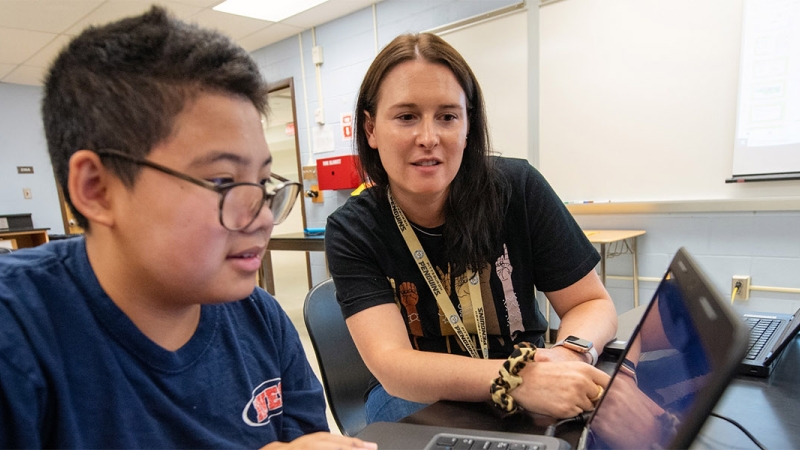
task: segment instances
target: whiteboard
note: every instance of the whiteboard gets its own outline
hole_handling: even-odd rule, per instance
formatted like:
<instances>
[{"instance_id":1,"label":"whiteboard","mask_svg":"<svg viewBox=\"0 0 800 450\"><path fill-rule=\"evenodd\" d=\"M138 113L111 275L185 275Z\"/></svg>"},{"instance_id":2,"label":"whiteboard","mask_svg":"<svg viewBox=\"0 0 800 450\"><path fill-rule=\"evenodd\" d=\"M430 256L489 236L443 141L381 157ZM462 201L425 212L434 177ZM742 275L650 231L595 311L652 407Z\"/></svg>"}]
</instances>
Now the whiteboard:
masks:
<instances>
[{"instance_id":1,"label":"whiteboard","mask_svg":"<svg viewBox=\"0 0 800 450\"><path fill-rule=\"evenodd\" d=\"M756 174L783 174L792 173L796 176L800 175L800 0L746 0L745 4L737 117L732 175L748 178Z\"/></svg>"},{"instance_id":2,"label":"whiteboard","mask_svg":"<svg viewBox=\"0 0 800 450\"><path fill-rule=\"evenodd\" d=\"M528 159L528 96L527 77L528 69L527 46L527 13L523 9L439 34L461 54L474 72L484 94L491 139L495 151L504 156Z\"/></svg>"},{"instance_id":3,"label":"whiteboard","mask_svg":"<svg viewBox=\"0 0 800 450\"><path fill-rule=\"evenodd\" d=\"M725 184L731 173L737 103L737 92L742 31L743 0L565 0L540 7L540 169L564 201L607 201L634 202L733 199L795 196L800 190L799 181Z\"/></svg>"}]
</instances>

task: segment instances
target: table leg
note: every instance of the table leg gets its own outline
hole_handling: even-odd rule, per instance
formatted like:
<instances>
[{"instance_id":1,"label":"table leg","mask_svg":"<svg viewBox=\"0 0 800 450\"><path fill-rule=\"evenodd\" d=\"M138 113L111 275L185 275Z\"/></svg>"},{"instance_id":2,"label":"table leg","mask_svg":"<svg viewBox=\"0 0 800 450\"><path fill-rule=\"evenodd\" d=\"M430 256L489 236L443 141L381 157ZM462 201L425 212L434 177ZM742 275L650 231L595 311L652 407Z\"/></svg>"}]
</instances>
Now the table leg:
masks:
<instances>
[{"instance_id":1,"label":"table leg","mask_svg":"<svg viewBox=\"0 0 800 450\"><path fill-rule=\"evenodd\" d=\"M606 246L605 242L600 244L601 254L601 281L604 286L606 285Z\"/></svg>"},{"instance_id":2,"label":"table leg","mask_svg":"<svg viewBox=\"0 0 800 450\"><path fill-rule=\"evenodd\" d=\"M637 238L635 235L632 239L632 256L633 272L634 304L634 308L639 307L639 286L638 271L637 248Z\"/></svg>"},{"instance_id":3,"label":"table leg","mask_svg":"<svg viewBox=\"0 0 800 450\"><path fill-rule=\"evenodd\" d=\"M262 261L262 264L260 270L260 286L272 295L275 296L275 291L274 278L272 266L271 251L266 251Z\"/></svg>"}]
</instances>

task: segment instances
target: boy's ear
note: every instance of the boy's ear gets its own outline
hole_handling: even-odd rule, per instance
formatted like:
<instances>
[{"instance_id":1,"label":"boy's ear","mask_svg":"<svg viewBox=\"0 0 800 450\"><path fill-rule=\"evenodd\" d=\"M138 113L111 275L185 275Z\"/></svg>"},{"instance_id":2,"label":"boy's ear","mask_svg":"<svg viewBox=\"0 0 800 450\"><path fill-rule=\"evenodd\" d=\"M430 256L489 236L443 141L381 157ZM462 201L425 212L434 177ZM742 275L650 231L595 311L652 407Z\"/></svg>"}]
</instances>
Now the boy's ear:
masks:
<instances>
[{"instance_id":1,"label":"boy's ear","mask_svg":"<svg viewBox=\"0 0 800 450\"><path fill-rule=\"evenodd\" d=\"M377 149L377 141L374 134L374 121L369 112L364 111L365 117L364 130L367 136L368 143L372 149Z\"/></svg>"},{"instance_id":2,"label":"boy's ear","mask_svg":"<svg viewBox=\"0 0 800 450\"><path fill-rule=\"evenodd\" d=\"M75 208L86 217L92 226L96 223L103 225L110 226L115 222L111 207L110 190L110 183L114 175L105 168L100 158L95 152L88 150L79 150L71 156L69 163L69 169L68 186L70 198Z\"/></svg>"}]
</instances>

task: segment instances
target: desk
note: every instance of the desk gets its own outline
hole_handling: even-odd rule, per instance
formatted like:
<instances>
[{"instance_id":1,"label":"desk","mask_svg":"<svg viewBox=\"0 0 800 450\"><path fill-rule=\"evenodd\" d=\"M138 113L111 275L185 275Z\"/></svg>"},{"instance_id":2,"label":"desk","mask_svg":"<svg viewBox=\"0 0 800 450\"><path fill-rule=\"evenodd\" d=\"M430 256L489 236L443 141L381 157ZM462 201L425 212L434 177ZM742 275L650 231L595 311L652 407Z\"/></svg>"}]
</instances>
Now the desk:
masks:
<instances>
[{"instance_id":1,"label":"desk","mask_svg":"<svg viewBox=\"0 0 800 450\"><path fill-rule=\"evenodd\" d=\"M260 286L270 293L274 295L275 291L271 254L272 250L302 251L306 252L317 251L324 252L324 235L307 235L301 232L271 236L261 267L259 271ZM309 290L311 287L311 277L309 272Z\"/></svg>"},{"instance_id":2,"label":"desk","mask_svg":"<svg viewBox=\"0 0 800 450\"><path fill-rule=\"evenodd\" d=\"M800 409L800 382L796 368L800 366L800 337L796 337L785 352L770 378L764 379L740 376L733 380L714 409L716 413L737 421L769 449L781 449L796 448L800 440L800 423L796 419ZM401 420L402 423L518 433L541 434L555 420L545 416L526 414L503 419L489 402L478 403L439 401ZM691 449L744 449L757 448L742 432L727 422L710 416L692 445ZM581 427L576 425L563 425L555 435L575 447L579 441ZM381 444L379 437L367 427L359 436L376 440ZM601 358L601 367L605 370L614 362L604 354ZM408 442L409 448L423 448L426 442L421 445L417 442Z\"/></svg>"},{"instance_id":3,"label":"desk","mask_svg":"<svg viewBox=\"0 0 800 450\"><path fill-rule=\"evenodd\" d=\"M638 273L637 250L637 237L645 234L646 232L642 230L584 230L584 232L591 243L595 243L600 244L601 266L601 280L604 286L606 283L606 261L608 253L607 248L607 244L618 242L622 242L632 254L633 278L634 308L639 306L639 286ZM631 244L627 244L630 240Z\"/></svg>"},{"instance_id":4,"label":"desk","mask_svg":"<svg viewBox=\"0 0 800 450\"><path fill-rule=\"evenodd\" d=\"M49 238L47 232L48 228L36 228L38 229L0 231L0 240L14 240L16 243L16 248L22 248L38 246L49 242Z\"/></svg>"}]
</instances>

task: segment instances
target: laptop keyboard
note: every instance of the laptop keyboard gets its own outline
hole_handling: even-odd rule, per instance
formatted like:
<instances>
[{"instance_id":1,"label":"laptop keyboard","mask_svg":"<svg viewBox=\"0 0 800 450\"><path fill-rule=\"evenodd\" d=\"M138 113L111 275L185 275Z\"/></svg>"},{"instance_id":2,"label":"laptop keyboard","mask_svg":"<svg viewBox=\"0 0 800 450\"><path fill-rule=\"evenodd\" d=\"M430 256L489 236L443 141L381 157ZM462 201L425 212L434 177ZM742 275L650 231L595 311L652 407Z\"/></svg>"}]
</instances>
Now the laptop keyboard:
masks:
<instances>
[{"instance_id":1,"label":"laptop keyboard","mask_svg":"<svg viewBox=\"0 0 800 450\"><path fill-rule=\"evenodd\" d=\"M484 436L455 434L447 433L439 433L431 439L425 450L529 450L545 450L547 446L543 443L534 441L500 438L488 438Z\"/></svg>"},{"instance_id":2,"label":"laptop keyboard","mask_svg":"<svg viewBox=\"0 0 800 450\"><path fill-rule=\"evenodd\" d=\"M745 322L750 328L749 350L745 358L747 360L754 360L772 336L780 324L781 319L774 319L751 317L746 317Z\"/></svg>"}]
</instances>

